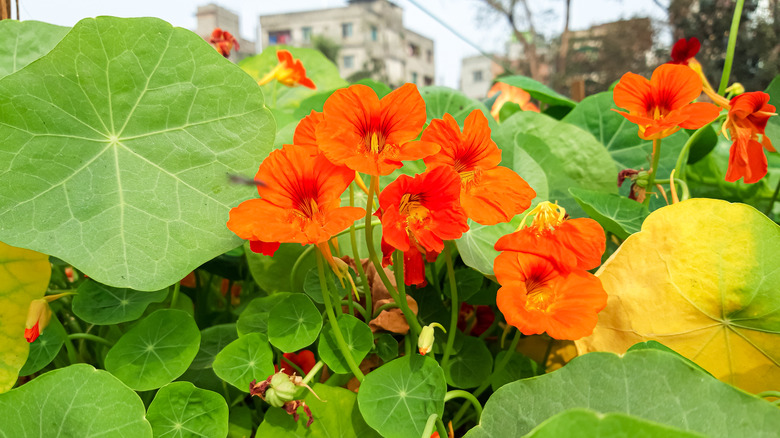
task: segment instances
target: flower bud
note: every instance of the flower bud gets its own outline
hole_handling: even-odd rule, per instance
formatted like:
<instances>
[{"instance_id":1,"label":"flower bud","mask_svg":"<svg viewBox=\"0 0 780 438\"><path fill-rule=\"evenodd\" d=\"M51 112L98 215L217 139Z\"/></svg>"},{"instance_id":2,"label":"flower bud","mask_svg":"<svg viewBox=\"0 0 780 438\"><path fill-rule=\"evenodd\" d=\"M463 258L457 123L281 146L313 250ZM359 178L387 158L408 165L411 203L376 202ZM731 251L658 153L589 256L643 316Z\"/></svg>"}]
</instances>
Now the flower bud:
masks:
<instances>
[{"instance_id":1,"label":"flower bud","mask_svg":"<svg viewBox=\"0 0 780 438\"><path fill-rule=\"evenodd\" d=\"M265 394L266 401L273 407L282 407L285 403L290 402L296 399L295 395L298 388L288 375L282 372L280 372L273 375L270 381L270 385Z\"/></svg>"},{"instance_id":2,"label":"flower bud","mask_svg":"<svg viewBox=\"0 0 780 438\"><path fill-rule=\"evenodd\" d=\"M437 323L433 323L423 327L419 336L418 341L418 350L421 355L424 355L431 351L434 343L435 338L434 333L434 328L437 327L446 333L444 327Z\"/></svg>"},{"instance_id":3,"label":"flower bud","mask_svg":"<svg viewBox=\"0 0 780 438\"><path fill-rule=\"evenodd\" d=\"M25 325L25 339L30 343L34 342L48 325L51 318L51 311L48 302L45 298L30 301L27 318Z\"/></svg>"},{"instance_id":4,"label":"flower bud","mask_svg":"<svg viewBox=\"0 0 780 438\"><path fill-rule=\"evenodd\" d=\"M745 89L743 85L738 82L734 83L725 89L726 93L730 93L732 96L736 96L745 93Z\"/></svg>"}]
</instances>

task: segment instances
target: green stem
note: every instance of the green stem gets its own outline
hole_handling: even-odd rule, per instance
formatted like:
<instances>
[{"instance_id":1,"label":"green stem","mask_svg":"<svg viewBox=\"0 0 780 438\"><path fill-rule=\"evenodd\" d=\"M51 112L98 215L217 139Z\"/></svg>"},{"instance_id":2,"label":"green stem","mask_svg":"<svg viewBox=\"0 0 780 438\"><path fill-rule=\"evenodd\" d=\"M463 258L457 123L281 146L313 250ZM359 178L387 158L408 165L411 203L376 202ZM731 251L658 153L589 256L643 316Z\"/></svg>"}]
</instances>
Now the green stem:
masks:
<instances>
[{"instance_id":1,"label":"green stem","mask_svg":"<svg viewBox=\"0 0 780 438\"><path fill-rule=\"evenodd\" d=\"M365 271L363 268L361 258L360 260L356 236L356 227L354 221L349 230L352 252L354 261L359 278L362 285L365 298L365 309L369 312L364 312L364 317L368 322L372 306L372 295ZM354 183L349 185L350 206L354 207Z\"/></svg>"},{"instance_id":2,"label":"green stem","mask_svg":"<svg viewBox=\"0 0 780 438\"><path fill-rule=\"evenodd\" d=\"M281 355L280 358L280 372L282 367L287 367L288 364L299 376L305 376L306 374L299 366L288 359Z\"/></svg>"},{"instance_id":3,"label":"green stem","mask_svg":"<svg viewBox=\"0 0 780 438\"><path fill-rule=\"evenodd\" d=\"M655 177L659 163L660 157L660 153L661 139L653 139L653 148L652 163L650 172L648 178L648 183L646 189L646 196L644 201L644 205L647 206L649 205L651 196L651 192L655 186Z\"/></svg>"},{"instance_id":4,"label":"green stem","mask_svg":"<svg viewBox=\"0 0 780 438\"><path fill-rule=\"evenodd\" d=\"M683 173L688 160L690 149L698 139L710 126L726 117L725 113L719 117L695 131L689 138L681 150L678 156L674 170L675 170L675 179L683 179L684 177ZM660 180L658 180L659 184Z\"/></svg>"},{"instance_id":5,"label":"green stem","mask_svg":"<svg viewBox=\"0 0 780 438\"><path fill-rule=\"evenodd\" d=\"M445 394L444 401L445 403L455 398L462 398L470 401L474 408L476 412L478 422L482 414L482 406L476 397L470 393L466 391L460 390L453 390L449 391Z\"/></svg>"},{"instance_id":6,"label":"green stem","mask_svg":"<svg viewBox=\"0 0 780 438\"><path fill-rule=\"evenodd\" d=\"M309 384L316 374L323 368L324 364L325 363L321 360L315 364L309 372L310 373L306 374L302 381L303 384Z\"/></svg>"},{"instance_id":7,"label":"green stem","mask_svg":"<svg viewBox=\"0 0 780 438\"><path fill-rule=\"evenodd\" d=\"M731 70L734 56L737 36L744 3L744 0L737 0L729 33L729 38L723 72L718 90L718 94L723 95L728 85Z\"/></svg>"},{"instance_id":8,"label":"green stem","mask_svg":"<svg viewBox=\"0 0 780 438\"><path fill-rule=\"evenodd\" d=\"M439 434L440 438L448 437L448 433L446 428L442 420L437 415L436 420L436 427Z\"/></svg>"},{"instance_id":9,"label":"green stem","mask_svg":"<svg viewBox=\"0 0 780 438\"><path fill-rule=\"evenodd\" d=\"M72 364L81 363L82 361L79 356L71 338L69 336L65 338L65 345L69 362Z\"/></svg>"},{"instance_id":10,"label":"green stem","mask_svg":"<svg viewBox=\"0 0 780 438\"><path fill-rule=\"evenodd\" d=\"M433 432L433 430L436 424L436 420L438 416L435 412L428 417L428 418L425 426L423 430L422 437L420 438L430 438Z\"/></svg>"},{"instance_id":11,"label":"green stem","mask_svg":"<svg viewBox=\"0 0 780 438\"><path fill-rule=\"evenodd\" d=\"M290 274L290 287L294 289L295 282L296 277L297 279L297 273L299 269L307 255L313 251L316 246L314 245L308 245L304 250L298 257L292 267Z\"/></svg>"},{"instance_id":12,"label":"green stem","mask_svg":"<svg viewBox=\"0 0 780 438\"><path fill-rule=\"evenodd\" d=\"M769 390L771 391L766 391L756 394L757 397L762 398L780 398L780 391L773 391Z\"/></svg>"},{"instance_id":13,"label":"green stem","mask_svg":"<svg viewBox=\"0 0 780 438\"><path fill-rule=\"evenodd\" d=\"M778 198L778 196L780 193L780 180L779 178L778 183L776 188L774 191L773 195L769 204L765 212L765 213L769 217L772 212L774 205L774 204Z\"/></svg>"},{"instance_id":14,"label":"green stem","mask_svg":"<svg viewBox=\"0 0 780 438\"><path fill-rule=\"evenodd\" d=\"M456 281L454 273L454 267L449 242L445 242L444 249L444 253L447 270L448 280L450 288L451 302L451 317L448 335L443 356L441 363L442 368L447 369L447 365L451 356L456 332L459 313L459 306Z\"/></svg>"},{"instance_id":15,"label":"green stem","mask_svg":"<svg viewBox=\"0 0 780 438\"><path fill-rule=\"evenodd\" d=\"M175 283L171 300L170 307L171 309L175 309L176 303L177 303L180 292L180 282L176 282L178 283ZM228 290L228 293L230 293L230 290Z\"/></svg>"},{"instance_id":16,"label":"green stem","mask_svg":"<svg viewBox=\"0 0 780 438\"><path fill-rule=\"evenodd\" d=\"M389 310L395 308L399 308L400 306L395 302L390 302L382 305L376 309L373 315L373 318L377 318L382 311Z\"/></svg>"},{"instance_id":17,"label":"green stem","mask_svg":"<svg viewBox=\"0 0 780 438\"><path fill-rule=\"evenodd\" d=\"M338 322L331 303L331 294L325 274L323 263L323 256L317 252L317 263L319 278L323 299L329 319L333 327L334 335L336 339L339 349L347 362L350 369L357 379L362 382L365 377L355 361L339 327Z\"/></svg>"},{"instance_id":18,"label":"green stem","mask_svg":"<svg viewBox=\"0 0 780 438\"><path fill-rule=\"evenodd\" d=\"M366 211L365 225L366 241L370 259L374 265L383 283L394 301L398 303L406 319L415 338L418 336L422 328L415 314L411 311L405 298L402 301L397 291L390 281L375 251L371 218L373 209L373 199L376 192L376 187L378 187L378 177L372 175L369 190Z\"/></svg>"},{"instance_id":19,"label":"green stem","mask_svg":"<svg viewBox=\"0 0 780 438\"><path fill-rule=\"evenodd\" d=\"M365 320L368 321L370 318L370 316L365 308L357 302L353 300L352 305L356 308L357 308L358 312L365 317L366 317L367 314L369 318ZM349 305L350 302L346 300L343 300L339 303L343 306L344 305Z\"/></svg>"},{"instance_id":20,"label":"green stem","mask_svg":"<svg viewBox=\"0 0 780 438\"><path fill-rule=\"evenodd\" d=\"M101 343L110 347L112 347L114 344L104 338L94 335L86 333L71 333L73 334L68 334L68 338L72 340L73 339L81 339L88 340L96 342Z\"/></svg>"}]
</instances>

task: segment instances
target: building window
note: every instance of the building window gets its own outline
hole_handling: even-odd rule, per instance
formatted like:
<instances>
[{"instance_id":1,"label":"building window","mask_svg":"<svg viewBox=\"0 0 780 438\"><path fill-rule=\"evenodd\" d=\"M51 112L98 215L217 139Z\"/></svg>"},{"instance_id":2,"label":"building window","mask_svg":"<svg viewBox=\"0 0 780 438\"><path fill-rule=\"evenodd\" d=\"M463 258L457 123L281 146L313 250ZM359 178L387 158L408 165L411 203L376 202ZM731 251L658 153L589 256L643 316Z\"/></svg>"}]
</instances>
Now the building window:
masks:
<instances>
[{"instance_id":1,"label":"building window","mask_svg":"<svg viewBox=\"0 0 780 438\"><path fill-rule=\"evenodd\" d=\"M417 44L409 43L407 47L408 54L409 56L418 57L420 56L420 48Z\"/></svg>"},{"instance_id":2,"label":"building window","mask_svg":"<svg viewBox=\"0 0 780 438\"><path fill-rule=\"evenodd\" d=\"M378 30L376 26L371 26L370 30L371 38L372 41L378 41Z\"/></svg>"},{"instance_id":3,"label":"building window","mask_svg":"<svg viewBox=\"0 0 780 438\"><path fill-rule=\"evenodd\" d=\"M483 77L483 71L479 70L476 70L472 72L473 83L474 82L481 82L484 80Z\"/></svg>"},{"instance_id":4,"label":"building window","mask_svg":"<svg viewBox=\"0 0 780 438\"><path fill-rule=\"evenodd\" d=\"M427 51L426 49L426 59L428 63L432 63L433 61L433 54L432 50L428 49Z\"/></svg>"},{"instance_id":5,"label":"building window","mask_svg":"<svg viewBox=\"0 0 780 438\"><path fill-rule=\"evenodd\" d=\"M429 86L433 85L433 78L429 76L424 76L423 81L425 86Z\"/></svg>"},{"instance_id":6,"label":"building window","mask_svg":"<svg viewBox=\"0 0 780 438\"><path fill-rule=\"evenodd\" d=\"M343 59L343 67L346 68L353 68L354 66L354 56L350 55L348 56L344 56Z\"/></svg>"},{"instance_id":7,"label":"building window","mask_svg":"<svg viewBox=\"0 0 780 438\"><path fill-rule=\"evenodd\" d=\"M412 72L411 75L411 82L415 84L417 84L418 80L418 73L416 72Z\"/></svg>"},{"instance_id":8,"label":"building window","mask_svg":"<svg viewBox=\"0 0 780 438\"><path fill-rule=\"evenodd\" d=\"M279 31L269 32L269 44L288 44L291 40L291 34L290 30Z\"/></svg>"},{"instance_id":9,"label":"building window","mask_svg":"<svg viewBox=\"0 0 780 438\"><path fill-rule=\"evenodd\" d=\"M302 30L303 41L307 43L311 41L312 32L312 28L310 27L303 27Z\"/></svg>"},{"instance_id":10,"label":"building window","mask_svg":"<svg viewBox=\"0 0 780 438\"><path fill-rule=\"evenodd\" d=\"M352 23L343 23L342 26L342 37L345 38L351 37L353 34L353 27Z\"/></svg>"}]
</instances>

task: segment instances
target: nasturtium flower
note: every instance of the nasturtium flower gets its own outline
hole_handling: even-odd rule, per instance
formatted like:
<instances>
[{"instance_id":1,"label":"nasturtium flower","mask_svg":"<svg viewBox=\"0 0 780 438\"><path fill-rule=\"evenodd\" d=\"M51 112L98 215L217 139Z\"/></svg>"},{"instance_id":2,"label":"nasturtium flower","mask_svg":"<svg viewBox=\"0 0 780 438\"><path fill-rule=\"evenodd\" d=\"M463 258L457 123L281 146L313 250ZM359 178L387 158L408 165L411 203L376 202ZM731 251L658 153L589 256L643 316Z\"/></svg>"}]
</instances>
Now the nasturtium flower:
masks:
<instances>
[{"instance_id":1,"label":"nasturtium flower","mask_svg":"<svg viewBox=\"0 0 780 438\"><path fill-rule=\"evenodd\" d=\"M494 263L494 272L501 287L498 291L496 301L498 307L508 323L527 335L546 333L553 338L560 339L574 340L590 335L595 327L598 319L597 315L607 304L607 295L599 278L583 270L575 270L565 274L560 273L549 260L531 254L509 251L499 254Z\"/></svg>"},{"instance_id":2,"label":"nasturtium flower","mask_svg":"<svg viewBox=\"0 0 780 438\"><path fill-rule=\"evenodd\" d=\"M614 110L630 121L638 125L640 138L647 140L659 139L670 135L681 129L698 129L717 118L720 111L718 107L710 103L700 102L690 103L702 93L702 80L696 72L687 66L668 64L663 64L655 69L650 80L630 72L623 75L613 92L614 101L618 107L626 109L627 112Z\"/></svg>"},{"instance_id":3,"label":"nasturtium flower","mask_svg":"<svg viewBox=\"0 0 780 438\"><path fill-rule=\"evenodd\" d=\"M531 102L531 97L529 93L522 89L502 82L497 82L489 89L487 96L489 98L499 93L491 108L491 115L497 120L499 120L500 111L504 104L511 102L518 104L523 111L541 112L535 104Z\"/></svg>"},{"instance_id":4,"label":"nasturtium flower","mask_svg":"<svg viewBox=\"0 0 780 438\"><path fill-rule=\"evenodd\" d=\"M763 149L772 152L776 152L769 138L765 133L765 128L769 118L775 114L776 108L768 103L770 96L766 93L758 91L741 94L731 99L728 105L728 114L727 119L723 126L724 131L728 130L733 141L730 151L729 163L725 181L733 182L743 178L745 183L755 183L766 175L768 167L767 159Z\"/></svg>"},{"instance_id":5,"label":"nasturtium flower","mask_svg":"<svg viewBox=\"0 0 780 438\"><path fill-rule=\"evenodd\" d=\"M227 58L233 49L239 50L239 44L235 37L230 33L219 28L215 28L212 33L209 42L220 54Z\"/></svg>"},{"instance_id":6,"label":"nasturtium flower","mask_svg":"<svg viewBox=\"0 0 780 438\"><path fill-rule=\"evenodd\" d=\"M567 273L575 269L589 270L598 267L601 263L601 257L606 247L606 238L603 229L595 220L587 218L567 219L565 209L555 204L544 201L527 214L534 215L531 225L500 238L495 245L495 249L501 251L523 252L541 257L547 260L561 273Z\"/></svg>"},{"instance_id":7,"label":"nasturtium flower","mask_svg":"<svg viewBox=\"0 0 780 438\"><path fill-rule=\"evenodd\" d=\"M354 178L354 172L345 167L334 165L321 154L312 155L306 147L286 145L280 150L275 150L262 162L255 178L264 181L266 185L256 187L261 198L247 200L231 210L227 226L240 237L250 241L250 247L253 251L278 248L278 242L292 242L304 244L317 244L326 256L330 254L327 243L330 238L348 227L366 212L360 207L339 207L341 195Z\"/></svg>"},{"instance_id":8,"label":"nasturtium flower","mask_svg":"<svg viewBox=\"0 0 780 438\"><path fill-rule=\"evenodd\" d=\"M264 85L275 79L285 86L292 87L300 85L312 89L316 89L316 86L312 80L306 76L306 72L302 62L298 59L294 59L290 52L282 49L276 52L279 63L268 73L258 81L258 85Z\"/></svg>"},{"instance_id":9,"label":"nasturtium flower","mask_svg":"<svg viewBox=\"0 0 780 438\"><path fill-rule=\"evenodd\" d=\"M467 217L460 204L460 178L456 172L445 166L437 166L413 177L402 175L383 190L379 196L380 210L377 215L381 218L383 234L382 239L382 248L385 264L389 263L389 256L395 248L404 252L404 282L408 285L422 285L426 284L423 255L430 259L439 253L444 249L444 240L458 239L468 229Z\"/></svg>"},{"instance_id":10,"label":"nasturtium flower","mask_svg":"<svg viewBox=\"0 0 780 438\"><path fill-rule=\"evenodd\" d=\"M288 375L292 375L298 372L286 362L289 362L294 364L302 370L304 374L308 374L317 362L313 352L309 350L302 350L297 353L284 353L282 363L282 372ZM279 371L278 365L274 367Z\"/></svg>"},{"instance_id":11,"label":"nasturtium flower","mask_svg":"<svg viewBox=\"0 0 780 438\"><path fill-rule=\"evenodd\" d=\"M346 166L358 172L376 176L387 175L402 166L402 161L422 159L439 151L439 145L423 141L415 141L426 121L425 103L414 84L407 83L384 97L380 100L370 87L358 84L334 92L325 102L323 113L324 120L316 128L317 143L320 149L332 163Z\"/></svg>"},{"instance_id":12,"label":"nasturtium flower","mask_svg":"<svg viewBox=\"0 0 780 438\"><path fill-rule=\"evenodd\" d=\"M508 222L516 215L526 210L536 195L535 191L514 170L498 165L501 160L501 151L491 138L487 119L480 110L473 110L465 120L463 132L451 114L445 114L443 119L433 119L423 134L421 140L439 144L441 148L440 152L425 158L424 161L428 167L444 165L456 171L461 179L460 203L469 218L483 225L492 225L502 222Z\"/></svg>"},{"instance_id":13,"label":"nasturtium flower","mask_svg":"<svg viewBox=\"0 0 780 438\"><path fill-rule=\"evenodd\" d=\"M312 153L317 153L318 151L316 135L316 128L323 119L323 113L312 110L310 114L304 117L298 124L294 132L293 141L295 145L310 147Z\"/></svg>"},{"instance_id":14,"label":"nasturtium flower","mask_svg":"<svg viewBox=\"0 0 780 438\"><path fill-rule=\"evenodd\" d=\"M671 52L671 60L666 63L672 64L688 65L692 62L696 62L695 56L699 51L701 46L700 42L695 36L689 39L681 38L673 45Z\"/></svg>"},{"instance_id":15,"label":"nasturtium flower","mask_svg":"<svg viewBox=\"0 0 780 438\"><path fill-rule=\"evenodd\" d=\"M52 314L49 304L49 300L45 297L44 298L32 300L29 306L28 313L25 325L25 331L24 335L26 340L30 343L34 342L49 324Z\"/></svg>"}]
</instances>

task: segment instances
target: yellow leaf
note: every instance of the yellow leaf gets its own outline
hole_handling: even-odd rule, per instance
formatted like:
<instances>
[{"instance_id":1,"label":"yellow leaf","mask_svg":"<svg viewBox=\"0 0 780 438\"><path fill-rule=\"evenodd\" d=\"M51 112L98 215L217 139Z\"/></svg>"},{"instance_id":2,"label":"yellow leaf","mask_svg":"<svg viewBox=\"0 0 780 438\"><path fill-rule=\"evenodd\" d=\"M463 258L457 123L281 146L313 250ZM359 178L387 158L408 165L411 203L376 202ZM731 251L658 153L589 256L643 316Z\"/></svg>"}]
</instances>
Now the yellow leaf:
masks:
<instances>
[{"instance_id":1,"label":"yellow leaf","mask_svg":"<svg viewBox=\"0 0 780 438\"><path fill-rule=\"evenodd\" d=\"M26 361L29 351L29 345L24 337L25 323L29 305L32 300L42 298L47 288L51 272L51 267L47 255L25 249L14 247L0 242L0 393L7 391L14 385L18 377L18 373Z\"/></svg>"},{"instance_id":2,"label":"yellow leaf","mask_svg":"<svg viewBox=\"0 0 780 438\"><path fill-rule=\"evenodd\" d=\"M630 236L597 273L609 295L607 308L599 314L599 321L593 335L575 342L580 354L592 351L607 351L621 353L637 342L656 340L694 361L718 378L750 392L780 389L780 227L750 206L709 199L692 199L654 211L645 221L640 232Z\"/></svg>"}]
</instances>

